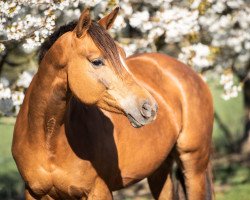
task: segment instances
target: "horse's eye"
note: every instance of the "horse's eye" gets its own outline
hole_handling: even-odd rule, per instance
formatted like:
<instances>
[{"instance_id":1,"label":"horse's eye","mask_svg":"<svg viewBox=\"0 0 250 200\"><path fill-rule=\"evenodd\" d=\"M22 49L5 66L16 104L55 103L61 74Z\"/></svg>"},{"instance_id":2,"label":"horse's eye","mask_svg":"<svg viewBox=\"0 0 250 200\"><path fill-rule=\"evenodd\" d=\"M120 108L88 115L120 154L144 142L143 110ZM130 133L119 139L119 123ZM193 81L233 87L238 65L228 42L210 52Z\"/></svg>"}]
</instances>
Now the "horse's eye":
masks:
<instances>
[{"instance_id":1,"label":"horse's eye","mask_svg":"<svg viewBox=\"0 0 250 200\"><path fill-rule=\"evenodd\" d=\"M100 67L104 65L103 61L100 59L96 59L92 61L91 62L94 67Z\"/></svg>"}]
</instances>

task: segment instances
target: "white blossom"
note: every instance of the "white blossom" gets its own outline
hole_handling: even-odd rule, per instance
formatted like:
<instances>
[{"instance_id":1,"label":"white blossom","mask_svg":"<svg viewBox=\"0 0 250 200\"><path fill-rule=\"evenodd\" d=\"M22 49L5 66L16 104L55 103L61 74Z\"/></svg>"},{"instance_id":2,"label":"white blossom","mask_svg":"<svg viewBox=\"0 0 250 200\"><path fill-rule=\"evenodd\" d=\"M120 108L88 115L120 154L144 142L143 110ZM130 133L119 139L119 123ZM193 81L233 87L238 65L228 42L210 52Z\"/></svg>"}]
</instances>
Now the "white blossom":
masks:
<instances>
[{"instance_id":1,"label":"white blossom","mask_svg":"<svg viewBox=\"0 0 250 200\"><path fill-rule=\"evenodd\" d=\"M235 64L241 67L249 61L250 39L250 6L247 1L239 0L208 0L204 1L200 0L184 1L162 0L147 0L143 1L127 0L120 1L98 0L65 0L61 1L41 0L14 0L10 1L0 1L0 37L7 41L11 40L22 41L21 46L26 53L30 53L37 49L45 40L49 35L53 33L57 26L56 22L62 21L66 23L79 17L80 13L80 7L90 6L93 12L96 17L102 17L111 10L116 3L120 5L121 9L116 19L112 30L111 31L118 39L121 45L125 50L128 56L138 52L143 52L158 51L156 42L160 39L164 50L169 51L169 45L174 52L180 60L186 63L198 71L200 71L213 65L215 73L218 73L220 77L220 83L224 91L222 98L227 99L235 97L241 89L241 85L235 82L231 73L224 73ZM13 85L4 84L3 78L0 79L0 110L3 113L8 113L12 110L18 110L23 99L23 95L25 90L29 85L33 75L31 72L24 71ZM122 38L123 32L132 27L132 33L136 32L136 38ZM0 54L6 52L7 48L6 43L0 41ZM233 57L237 54L237 58Z\"/></svg>"},{"instance_id":2,"label":"white blossom","mask_svg":"<svg viewBox=\"0 0 250 200\"><path fill-rule=\"evenodd\" d=\"M127 45L123 44L122 43L122 47L123 47L125 51L127 56L129 56L135 53L137 49L138 48L136 44L132 44L132 43Z\"/></svg>"},{"instance_id":3,"label":"white blossom","mask_svg":"<svg viewBox=\"0 0 250 200\"><path fill-rule=\"evenodd\" d=\"M239 84L238 86L234 84L233 75L232 73L228 73L226 74L222 74L221 76L220 83L223 87L224 91L222 95L221 95L224 100L228 100L232 98L237 97L238 95L241 90L241 86Z\"/></svg>"},{"instance_id":4,"label":"white blossom","mask_svg":"<svg viewBox=\"0 0 250 200\"><path fill-rule=\"evenodd\" d=\"M4 99L11 98L11 92L10 88L5 88L3 84L1 82L0 85L0 99Z\"/></svg>"},{"instance_id":5,"label":"white blossom","mask_svg":"<svg viewBox=\"0 0 250 200\"><path fill-rule=\"evenodd\" d=\"M182 52L180 53L178 58L184 62L185 63L192 65L194 68L199 69L205 68L210 66L214 63L213 62L212 60L209 60L209 56L211 55L210 48L206 45L200 43L185 47L182 48Z\"/></svg>"},{"instance_id":6,"label":"white blossom","mask_svg":"<svg viewBox=\"0 0 250 200\"><path fill-rule=\"evenodd\" d=\"M115 30L124 28L126 25L124 18L121 16L117 16L117 17L114 23L113 28Z\"/></svg>"},{"instance_id":7,"label":"white blossom","mask_svg":"<svg viewBox=\"0 0 250 200\"><path fill-rule=\"evenodd\" d=\"M161 25L164 29L166 33L166 40L164 40L168 43L171 42L176 42L180 41L183 37L184 36L192 32L195 32L199 31L198 20L197 22L198 16L198 11L190 11L186 9L175 6L168 10L160 11L156 12L156 18L160 20Z\"/></svg>"},{"instance_id":8,"label":"white blossom","mask_svg":"<svg viewBox=\"0 0 250 200\"><path fill-rule=\"evenodd\" d=\"M194 0L191 5L190 8L193 9L197 9L199 6L202 0Z\"/></svg>"},{"instance_id":9,"label":"white blossom","mask_svg":"<svg viewBox=\"0 0 250 200\"><path fill-rule=\"evenodd\" d=\"M34 74L30 73L31 72L24 71L19 77L16 83L17 86L19 87L28 88L29 85L32 79Z\"/></svg>"},{"instance_id":10,"label":"white blossom","mask_svg":"<svg viewBox=\"0 0 250 200\"><path fill-rule=\"evenodd\" d=\"M149 40L153 42L154 40L155 39L162 35L164 33L164 29L159 27L155 27L157 28L154 28L150 31L148 36Z\"/></svg>"},{"instance_id":11,"label":"white blossom","mask_svg":"<svg viewBox=\"0 0 250 200\"><path fill-rule=\"evenodd\" d=\"M14 91L11 96L13 103L14 106L20 106L22 104L24 97L24 93L19 91Z\"/></svg>"},{"instance_id":12,"label":"white blossom","mask_svg":"<svg viewBox=\"0 0 250 200\"><path fill-rule=\"evenodd\" d=\"M140 12L139 11L132 14L132 16L130 18L130 25L133 27L138 27L138 26L143 24L143 23L148 21L149 19L149 12L146 10Z\"/></svg>"}]
</instances>

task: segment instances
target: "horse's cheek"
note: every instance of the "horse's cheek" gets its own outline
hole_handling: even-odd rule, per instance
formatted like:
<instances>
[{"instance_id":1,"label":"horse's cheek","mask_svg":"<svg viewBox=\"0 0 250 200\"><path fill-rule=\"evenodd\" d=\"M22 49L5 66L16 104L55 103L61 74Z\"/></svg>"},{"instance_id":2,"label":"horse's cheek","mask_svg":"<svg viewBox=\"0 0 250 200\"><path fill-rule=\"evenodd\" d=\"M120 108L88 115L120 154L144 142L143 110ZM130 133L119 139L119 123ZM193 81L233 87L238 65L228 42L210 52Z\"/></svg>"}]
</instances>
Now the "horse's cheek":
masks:
<instances>
[{"instance_id":1,"label":"horse's cheek","mask_svg":"<svg viewBox=\"0 0 250 200\"><path fill-rule=\"evenodd\" d=\"M69 67L68 72L68 78L69 86L74 96L76 96L82 103L89 104L95 104L99 99L104 90L104 86L100 84L97 80L95 80L93 76L85 70L84 71L84 67L80 66L78 67Z\"/></svg>"}]
</instances>

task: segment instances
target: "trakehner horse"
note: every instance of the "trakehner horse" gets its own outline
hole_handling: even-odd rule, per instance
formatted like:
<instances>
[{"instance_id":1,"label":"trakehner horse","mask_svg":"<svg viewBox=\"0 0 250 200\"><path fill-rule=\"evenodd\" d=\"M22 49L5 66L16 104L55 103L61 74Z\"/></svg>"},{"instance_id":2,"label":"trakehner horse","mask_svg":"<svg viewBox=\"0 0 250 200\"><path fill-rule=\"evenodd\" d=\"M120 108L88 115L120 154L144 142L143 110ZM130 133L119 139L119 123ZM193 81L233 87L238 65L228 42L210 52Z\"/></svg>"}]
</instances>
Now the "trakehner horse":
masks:
<instances>
[{"instance_id":1,"label":"trakehner horse","mask_svg":"<svg viewBox=\"0 0 250 200\"><path fill-rule=\"evenodd\" d=\"M120 189L147 177L153 196L160 199L173 199L173 184L171 180L171 171L173 159L177 161L184 175L187 198L193 200L213 199L211 194L212 188L211 175L209 169L209 160L211 149L211 138L213 122L213 111L212 100L208 87L194 71L185 65L166 55L155 53L147 53L133 56L125 59L125 53L113 40L106 31L111 27L117 15L119 8L117 8L98 22L91 21L88 8L83 11L78 22L67 25L58 30L44 45L40 56L41 60L38 71L27 91L24 101L17 118L14 133L12 152L20 173L25 182L26 189L25 194L27 199L112 199L112 191ZM142 127L137 129L133 127Z\"/></svg>"}]
</instances>

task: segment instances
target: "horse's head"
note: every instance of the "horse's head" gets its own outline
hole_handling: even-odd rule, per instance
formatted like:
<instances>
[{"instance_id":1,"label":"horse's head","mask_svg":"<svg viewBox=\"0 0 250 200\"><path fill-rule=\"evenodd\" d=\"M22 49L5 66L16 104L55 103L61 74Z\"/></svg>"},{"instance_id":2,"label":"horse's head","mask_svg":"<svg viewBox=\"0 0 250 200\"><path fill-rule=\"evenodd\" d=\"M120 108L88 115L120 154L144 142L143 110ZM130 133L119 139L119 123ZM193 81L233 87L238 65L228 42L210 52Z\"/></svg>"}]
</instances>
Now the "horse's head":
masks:
<instances>
[{"instance_id":1,"label":"horse's head","mask_svg":"<svg viewBox=\"0 0 250 200\"><path fill-rule=\"evenodd\" d=\"M111 13L103 18L98 22L91 21L89 10L85 9L82 13L78 22L74 30L65 34L71 45L68 50L68 55L70 55L67 62L68 78L68 82L70 89L74 95L82 102L89 105L96 105L101 108L108 111L125 114L128 118L134 127L139 127L148 123L155 119L157 110L157 104L155 100L146 89L138 85L129 71L124 60L125 54L123 50L117 46L115 42L107 32L107 31L112 25L117 15L119 8L115 8Z\"/></svg>"}]
</instances>

